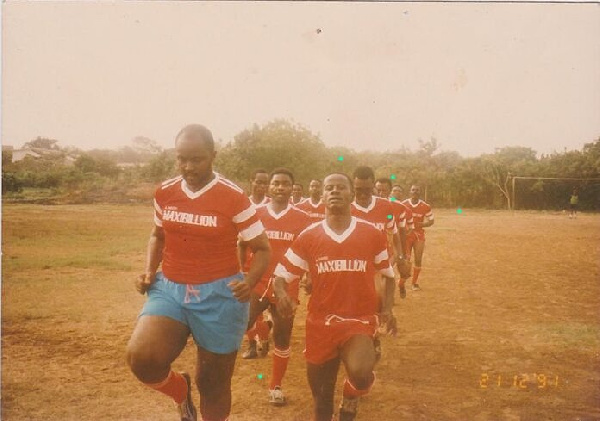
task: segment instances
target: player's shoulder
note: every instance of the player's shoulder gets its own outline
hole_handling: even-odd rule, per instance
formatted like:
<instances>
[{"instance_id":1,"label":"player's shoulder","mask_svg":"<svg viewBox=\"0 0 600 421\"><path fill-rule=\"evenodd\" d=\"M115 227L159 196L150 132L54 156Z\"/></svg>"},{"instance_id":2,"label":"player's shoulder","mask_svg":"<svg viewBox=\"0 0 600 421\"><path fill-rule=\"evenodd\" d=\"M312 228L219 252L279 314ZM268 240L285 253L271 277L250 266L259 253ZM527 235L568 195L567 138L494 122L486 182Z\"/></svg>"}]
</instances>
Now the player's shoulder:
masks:
<instances>
[{"instance_id":1,"label":"player's shoulder","mask_svg":"<svg viewBox=\"0 0 600 421\"><path fill-rule=\"evenodd\" d=\"M216 181L217 181L216 186L223 190L227 192L231 192L233 194L239 195L246 196L242 188L232 181L224 177L220 173L215 173Z\"/></svg>"},{"instance_id":2,"label":"player's shoulder","mask_svg":"<svg viewBox=\"0 0 600 421\"><path fill-rule=\"evenodd\" d=\"M353 216L356 225L356 229L362 232L371 232L369 231L380 233L382 232L375 224L366 220L356 217Z\"/></svg>"},{"instance_id":3,"label":"player's shoulder","mask_svg":"<svg viewBox=\"0 0 600 421\"><path fill-rule=\"evenodd\" d=\"M158 186L158 190L166 190L175 186L179 185L183 179L181 175L176 177L162 181L159 187Z\"/></svg>"},{"instance_id":4,"label":"player's shoulder","mask_svg":"<svg viewBox=\"0 0 600 421\"><path fill-rule=\"evenodd\" d=\"M323 225L324 221L318 221L313 223L312 223L299 233L297 238L299 239L302 237L303 239L321 235L324 233Z\"/></svg>"}]
</instances>

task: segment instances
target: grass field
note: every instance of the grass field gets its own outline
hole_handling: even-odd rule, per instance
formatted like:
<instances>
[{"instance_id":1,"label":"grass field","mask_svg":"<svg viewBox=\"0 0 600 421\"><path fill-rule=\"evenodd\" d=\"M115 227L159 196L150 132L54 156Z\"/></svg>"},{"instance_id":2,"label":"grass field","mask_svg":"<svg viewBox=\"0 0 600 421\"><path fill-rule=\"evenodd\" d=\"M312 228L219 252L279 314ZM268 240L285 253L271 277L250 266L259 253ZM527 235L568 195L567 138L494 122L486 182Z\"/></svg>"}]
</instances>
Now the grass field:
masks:
<instances>
[{"instance_id":1,"label":"grass field","mask_svg":"<svg viewBox=\"0 0 600 421\"><path fill-rule=\"evenodd\" d=\"M378 379L371 394L360 403L358 420L600 420L600 215L582 215L572 220L560 213L465 211L459 215L455 211L435 209L436 223L428 233L421 283L423 292L410 292L404 301L397 296L395 312L401 322L398 338L383 337L383 357L377 368ZM3 210L2 255L2 420L174 420L178 418L168 399L138 383L124 363L124 349L145 298L134 292L133 279L143 269L146 243L152 224L151 206L72 206L4 205ZM290 405L275 409L266 402L270 359L238 360L234 377L232 420L309 420L312 403L302 360L304 310L297 315L290 365L283 385ZM191 341L173 368L192 371L195 354Z\"/></svg>"}]
</instances>

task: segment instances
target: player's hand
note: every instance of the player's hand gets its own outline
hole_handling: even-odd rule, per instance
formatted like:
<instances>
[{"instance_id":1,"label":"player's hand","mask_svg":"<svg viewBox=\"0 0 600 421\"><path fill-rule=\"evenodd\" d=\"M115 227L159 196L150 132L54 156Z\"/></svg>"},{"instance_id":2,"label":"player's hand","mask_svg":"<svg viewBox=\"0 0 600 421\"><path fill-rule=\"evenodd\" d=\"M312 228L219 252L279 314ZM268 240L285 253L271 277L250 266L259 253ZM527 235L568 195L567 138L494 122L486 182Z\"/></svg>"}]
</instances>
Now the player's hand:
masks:
<instances>
[{"instance_id":1,"label":"player's hand","mask_svg":"<svg viewBox=\"0 0 600 421\"><path fill-rule=\"evenodd\" d=\"M277 311L282 317L287 318L293 317L297 304L287 295L282 296L277 298L276 307Z\"/></svg>"},{"instance_id":2,"label":"player's hand","mask_svg":"<svg viewBox=\"0 0 600 421\"><path fill-rule=\"evenodd\" d=\"M245 280L241 281L236 280L229 283L228 286L232 292L234 297L240 302L248 302L250 298L251 293L251 289L249 284Z\"/></svg>"},{"instance_id":3,"label":"player's hand","mask_svg":"<svg viewBox=\"0 0 600 421\"><path fill-rule=\"evenodd\" d=\"M154 283L156 274L155 272L149 272L142 274L137 277L135 283L135 287L137 291L141 294L145 294L152 284Z\"/></svg>"},{"instance_id":4,"label":"player's hand","mask_svg":"<svg viewBox=\"0 0 600 421\"><path fill-rule=\"evenodd\" d=\"M401 278L405 279L409 277L410 277L411 271L411 264L410 260L406 259L400 259L402 260L397 260L397 268Z\"/></svg>"}]
</instances>

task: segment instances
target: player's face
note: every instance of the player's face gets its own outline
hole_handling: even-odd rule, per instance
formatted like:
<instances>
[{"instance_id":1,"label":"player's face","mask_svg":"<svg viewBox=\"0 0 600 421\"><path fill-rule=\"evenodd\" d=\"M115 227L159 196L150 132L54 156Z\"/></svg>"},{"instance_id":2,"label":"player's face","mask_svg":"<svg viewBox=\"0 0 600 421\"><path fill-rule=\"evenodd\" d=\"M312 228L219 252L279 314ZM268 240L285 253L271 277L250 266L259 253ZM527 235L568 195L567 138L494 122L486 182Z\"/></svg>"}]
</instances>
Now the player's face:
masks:
<instances>
[{"instance_id":1,"label":"player's face","mask_svg":"<svg viewBox=\"0 0 600 421\"><path fill-rule=\"evenodd\" d=\"M390 194L390 186L386 183L376 182L375 184L375 188L377 192L377 195L382 198L388 198Z\"/></svg>"},{"instance_id":2,"label":"player's face","mask_svg":"<svg viewBox=\"0 0 600 421\"><path fill-rule=\"evenodd\" d=\"M374 187L374 183L372 179L362 179L354 178L354 188L356 197L356 201L360 206L367 207L370 203L373 192Z\"/></svg>"},{"instance_id":3,"label":"player's face","mask_svg":"<svg viewBox=\"0 0 600 421\"><path fill-rule=\"evenodd\" d=\"M293 198L297 201L298 200L301 198L302 198L303 193L303 189L302 186L298 185L294 185L292 191Z\"/></svg>"},{"instance_id":4,"label":"player's face","mask_svg":"<svg viewBox=\"0 0 600 421\"><path fill-rule=\"evenodd\" d=\"M322 187L321 182L317 180L312 180L309 185L309 193L312 198L319 198L321 197Z\"/></svg>"},{"instance_id":5,"label":"player's face","mask_svg":"<svg viewBox=\"0 0 600 421\"><path fill-rule=\"evenodd\" d=\"M411 198L415 199L419 199L420 197L420 187L415 185L413 185L412 187L411 185L410 194Z\"/></svg>"},{"instance_id":6,"label":"player's face","mask_svg":"<svg viewBox=\"0 0 600 421\"><path fill-rule=\"evenodd\" d=\"M292 181L288 174L275 174L272 178L269 185L269 190L271 197L274 202L281 203L288 203L290 196L292 193Z\"/></svg>"},{"instance_id":7,"label":"player's face","mask_svg":"<svg viewBox=\"0 0 600 421\"><path fill-rule=\"evenodd\" d=\"M177 140L175 150L178 169L189 187L192 189L200 189L210 181L213 171L212 165L216 155L215 151L211 150L205 142L192 137L183 137Z\"/></svg>"},{"instance_id":8,"label":"player's face","mask_svg":"<svg viewBox=\"0 0 600 421\"><path fill-rule=\"evenodd\" d=\"M397 200L401 200L403 197L403 193L402 189L398 186L394 186L396 187L393 187L391 192L391 196Z\"/></svg>"},{"instance_id":9,"label":"player's face","mask_svg":"<svg viewBox=\"0 0 600 421\"><path fill-rule=\"evenodd\" d=\"M336 214L350 212L350 205L354 197L349 181L345 176L334 174L325 178L323 185L323 201L329 213Z\"/></svg>"},{"instance_id":10,"label":"player's face","mask_svg":"<svg viewBox=\"0 0 600 421\"><path fill-rule=\"evenodd\" d=\"M268 174L264 173L257 173L252 181L252 193L259 196L265 196L269 182L269 178Z\"/></svg>"}]
</instances>

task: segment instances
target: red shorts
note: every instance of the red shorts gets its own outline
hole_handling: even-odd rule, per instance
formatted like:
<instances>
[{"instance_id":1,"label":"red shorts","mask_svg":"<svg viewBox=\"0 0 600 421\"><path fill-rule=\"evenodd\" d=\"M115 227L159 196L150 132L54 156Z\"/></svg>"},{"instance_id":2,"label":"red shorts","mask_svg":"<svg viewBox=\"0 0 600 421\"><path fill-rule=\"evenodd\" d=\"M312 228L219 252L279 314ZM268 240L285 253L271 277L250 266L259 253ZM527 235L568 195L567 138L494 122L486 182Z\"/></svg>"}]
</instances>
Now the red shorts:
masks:
<instances>
[{"instance_id":1,"label":"red shorts","mask_svg":"<svg viewBox=\"0 0 600 421\"><path fill-rule=\"evenodd\" d=\"M271 304L276 304L273 284L275 277L271 277L267 279L263 278L254 286L253 292L261 299L268 299ZM287 284L287 292L290 298L294 301L299 302L298 298L299 294L299 279L295 279L295 280Z\"/></svg>"},{"instance_id":2,"label":"red shorts","mask_svg":"<svg viewBox=\"0 0 600 421\"><path fill-rule=\"evenodd\" d=\"M308 362L312 364L321 364L338 356L341 346L354 335L366 335L374 338L378 324L378 319L376 315L351 318L343 318L335 315L323 316L319 317L309 314L306 320L306 347L304 351L305 357Z\"/></svg>"},{"instance_id":3,"label":"red shorts","mask_svg":"<svg viewBox=\"0 0 600 421\"><path fill-rule=\"evenodd\" d=\"M423 242L425 241L425 235L424 231L420 232L413 230L407 235L406 240L406 244L405 251L408 259L410 259L411 255L412 248L414 244L415 243L420 241Z\"/></svg>"}]
</instances>

